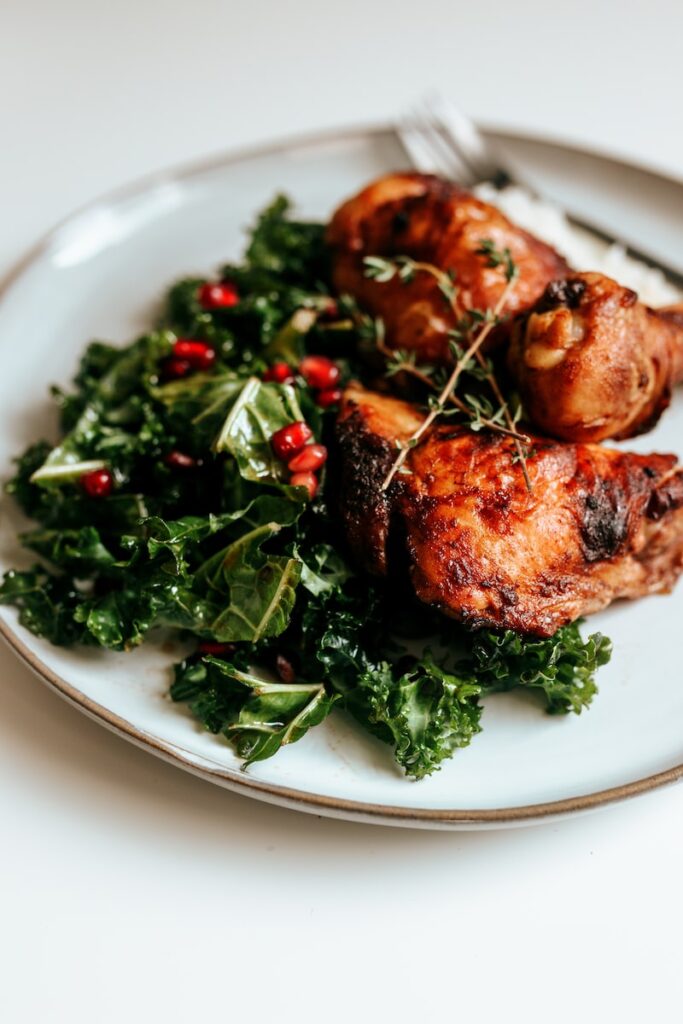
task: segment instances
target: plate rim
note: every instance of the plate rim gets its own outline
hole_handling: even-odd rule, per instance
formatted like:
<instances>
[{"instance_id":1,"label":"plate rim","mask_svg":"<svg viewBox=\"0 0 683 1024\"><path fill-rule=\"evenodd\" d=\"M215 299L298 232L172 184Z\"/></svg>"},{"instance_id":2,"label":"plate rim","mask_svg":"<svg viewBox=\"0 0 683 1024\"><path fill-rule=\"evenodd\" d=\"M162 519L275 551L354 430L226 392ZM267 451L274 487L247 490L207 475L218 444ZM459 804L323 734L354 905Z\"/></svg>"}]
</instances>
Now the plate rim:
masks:
<instances>
[{"instance_id":1,"label":"plate rim","mask_svg":"<svg viewBox=\"0 0 683 1024\"><path fill-rule=\"evenodd\" d=\"M421 827L492 827L540 822L609 805L679 781L683 778L683 762L657 773L615 786L558 800L496 808L467 809L410 807L356 800L316 793L254 778L242 770L219 766L207 767L197 763L181 748L139 728L131 722L90 698L47 665L24 641L14 625L0 616L0 637L43 683L84 714L140 748L205 780L241 794L302 811L375 824ZM108 191L74 210L44 234L28 252L11 266L0 282L0 303L11 288L49 249L65 226L105 203L118 203L163 183L182 180L252 158L272 156L288 150L383 135L392 132L391 123L382 123L318 130L236 148L148 174ZM683 186L683 181L658 170L591 148L504 127L486 125L486 130L492 134L547 144L573 152L582 153Z\"/></svg>"}]
</instances>

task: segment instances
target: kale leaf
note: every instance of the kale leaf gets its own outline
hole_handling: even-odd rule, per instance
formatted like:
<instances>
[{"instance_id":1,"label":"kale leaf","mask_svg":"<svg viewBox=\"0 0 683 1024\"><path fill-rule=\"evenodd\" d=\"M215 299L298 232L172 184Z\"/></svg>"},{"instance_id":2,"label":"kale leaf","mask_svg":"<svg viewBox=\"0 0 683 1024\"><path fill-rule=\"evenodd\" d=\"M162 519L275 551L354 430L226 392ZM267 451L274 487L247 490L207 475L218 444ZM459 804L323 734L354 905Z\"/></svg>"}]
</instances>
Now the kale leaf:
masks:
<instances>
[{"instance_id":1,"label":"kale leaf","mask_svg":"<svg viewBox=\"0 0 683 1024\"><path fill-rule=\"evenodd\" d=\"M572 712L579 713L590 704L597 691L594 677L598 668L608 663L612 652L611 640L599 633L592 634L584 641L577 622L559 629L554 636L546 639L525 638L510 630L499 633L489 631L473 635L471 661L474 672L488 693L525 687L538 690L545 696L546 710L552 714Z\"/></svg>"},{"instance_id":2,"label":"kale leaf","mask_svg":"<svg viewBox=\"0 0 683 1024\"><path fill-rule=\"evenodd\" d=\"M78 577L85 578L95 573L111 569L117 563L117 557L105 544L98 530L92 526L82 526L78 528L54 529L38 529L21 534L21 540L24 545L56 566Z\"/></svg>"},{"instance_id":3,"label":"kale leaf","mask_svg":"<svg viewBox=\"0 0 683 1024\"><path fill-rule=\"evenodd\" d=\"M278 195L259 217L253 230L246 254L247 273L270 274L278 284L282 282L312 289L321 280L327 277L329 256L324 240L325 229L323 224L298 221L291 218L291 203L285 195Z\"/></svg>"},{"instance_id":4,"label":"kale leaf","mask_svg":"<svg viewBox=\"0 0 683 1024\"><path fill-rule=\"evenodd\" d=\"M249 377L235 399L214 443L214 451L227 452L234 458L241 476L247 480L273 482L287 480L286 466L275 456L270 441L273 434L282 427L304 418L294 390L291 386L265 383L256 377Z\"/></svg>"},{"instance_id":5,"label":"kale leaf","mask_svg":"<svg viewBox=\"0 0 683 1024\"><path fill-rule=\"evenodd\" d=\"M42 637L56 645L67 645L92 642L87 630L77 622L75 615L84 597L69 577L51 575L39 566L27 571L10 570L6 573L0 588L0 603L15 605L19 610L19 622L37 636Z\"/></svg>"},{"instance_id":6,"label":"kale leaf","mask_svg":"<svg viewBox=\"0 0 683 1024\"><path fill-rule=\"evenodd\" d=\"M301 574L301 565L296 558L264 552L262 547L265 542L278 534L282 528L276 521L258 527L243 535L212 557L196 571L195 578L198 585L204 588L214 601L219 601L222 609L210 625L211 635L219 642L247 641L254 644L266 637L277 636L287 628L296 597L296 590Z\"/></svg>"},{"instance_id":7,"label":"kale leaf","mask_svg":"<svg viewBox=\"0 0 683 1024\"><path fill-rule=\"evenodd\" d=\"M340 695L344 707L373 734L393 747L396 760L406 773L418 779L436 770L444 759L452 756L457 748L467 746L478 730L481 711L478 701L482 688L471 674L448 671L435 661L428 649L419 657L409 656L392 635L387 596L376 591L344 593L338 588L320 592L321 600L310 602L302 629L312 648L308 655L309 671L316 671L311 665L319 665L332 689Z\"/></svg>"},{"instance_id":8,"label":"kale leaf","mask_svg":"<svg viewBox=\"0 0 683 1024\"><path fill-rule=\"evenodd\" d=\"M435 771L444 759L451 758L456 749L467 746L475 734L480 731L479 721L482 710L477 701L483 688L472 678L461 677L445 670L427 653L406 670L402 671L385 662L359 676L355 687L346 694L345 705L355 717L375 734L393 745L395 759L407 774L419 779Z\"/></svg>"},{"instance_id":9,"label":"kale leaf","mask_svg":"<svg viewBox=\"0 0 683 1024\"><path fill-rule=\"evenodd\" d=\"M272 756L284 745L298 741L310 728L325 720L338 698L328 693L323 683L279 683L265 680L228 662L209 656L199 662L189 659L177 666L171 692L172 700L189 702L192 712L213 733L222 732L235 747L246 767L252 763Z\"/></svg>"},{"instance_id":10,"label":"kale leaf","mask_svg":"<svg viewBox=\"0 0 683 1024\"><path fill-rule=\"evenodd\" d=\"M160 359L171 351L171 339L168 335L161 333L144 337L119 352L118 357L110 360L106 371L89 390L89 397L73 427L31 475L29 482L47 487L75 481L84 473L110 465L127 475L132 460L146 454L154 455L159 453L163 435L162 427L146 396L146 383L155 376Z\"/></svg>"}]
</instances>

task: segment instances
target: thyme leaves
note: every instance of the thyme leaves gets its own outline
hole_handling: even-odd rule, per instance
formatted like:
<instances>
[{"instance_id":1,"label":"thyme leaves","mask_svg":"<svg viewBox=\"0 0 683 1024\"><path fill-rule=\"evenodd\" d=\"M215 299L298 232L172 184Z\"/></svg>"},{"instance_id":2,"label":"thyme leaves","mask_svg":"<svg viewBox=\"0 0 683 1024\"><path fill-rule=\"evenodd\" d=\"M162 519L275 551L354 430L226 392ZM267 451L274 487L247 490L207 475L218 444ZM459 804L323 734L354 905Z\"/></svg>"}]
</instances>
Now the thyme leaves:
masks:
<instances>
[{"instance_id":1,"label":"thyme leaves","mask_svg":"<svg viewBox=\"0 0 683 1024\"><path fill-rule=\"evenodd\" d=\"M484 259L487 267L500 270L506 284L494 306L483 310L475 308L461 309L459 287L454 273L404 255L389 259L371 255L364 259L366 276L380 284L396 280L407 284L420 272L432 276L455 318L455 325L449 332L449 347L455 364L444 384L438 385L434 367L418 366L414 353L394 352L387 346L382 333L378 334L377 349L388 359L386 372L389 377L404 372L438 393L430 397L428 413L414 433L400 445L397 456L382 484L382 490L386 490L402 467L409 453L421 440L437 418L446 413L448 406L452 406L465 415L473 430L489 429L513 438L516 451L514 462L519 463L528 491L532 489L526 461L529 438L516 429L522 412L519 404L513 413L498 383L492 362L483 355L482 347L494 328L502 322L502 314L518 276L518 269L508 248L499 251L491 239L482 239L476 253ZM463 399L454 392L464 373L487 383L496 403L496 407L476 396L468 395Z\"/></svg>"}]
</instances>

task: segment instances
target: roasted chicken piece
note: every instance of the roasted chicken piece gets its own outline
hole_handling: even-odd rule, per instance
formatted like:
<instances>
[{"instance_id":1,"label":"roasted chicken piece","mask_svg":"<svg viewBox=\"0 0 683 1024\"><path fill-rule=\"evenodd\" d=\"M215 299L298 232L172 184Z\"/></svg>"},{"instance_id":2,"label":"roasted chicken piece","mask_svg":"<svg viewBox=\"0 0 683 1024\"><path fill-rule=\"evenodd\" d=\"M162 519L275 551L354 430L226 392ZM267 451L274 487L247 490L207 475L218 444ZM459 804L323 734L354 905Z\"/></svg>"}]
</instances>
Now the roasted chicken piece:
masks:
<instances>
[{"instance_id":1,"label":"roasted chicken piece","mask_svg":"<svg viewBox=\"0 0 683 1024\"><path fill-rule=\"evenodd\" d=\"M478 251L486 238L500 251L508 247L519 273L502 312L515 315L534 308L503 332L495 330L488 340L512 333L508 364L521 393L530 419L540 431L564 440L591 441L632 436L651 429L669 403L673 386L683 379L683 307L655 311L638 302L636 293L599 273L574 273L553 249L511 223L500 211L442 178L414 173L388 175L370 184L336 211L326 233L332 251L334 284L338 291L351 293L365 310L383 319L389 347L417 351L422 364L449 362L448 332L466 309L494 309L506 283L499 268L490 267ZM378 282L366 276L363 258L372 255L387 257L405 256L456 273L458 311L451 311L434 277L420 271L409 281Z\"/></svg>"},{"instance_id":2,"label":"roasted chicken piece","mask_svg":"<svg viewBox=\"0 0 683 1024\"><path fill-rule=\"evenodd\" d=\"M531 307L551 280L565 275L569 269L565 261L553 249L510 222L498 209L480 200L453 183L433 176L416 173L399 173L378 179L345 203L335 213L328 227L327 240L332 250L333 280L338 292L351 294L365 310L383 319L389 347L419 351L421 362L429 363L449 360L448 333L457 319L441 292L434 277L421 271L408 284L397 280L381 283L367 278L363 261L366 256L396 257L402 254L456 274L459 310L494 308L506 284L500 269L489 267L478 252L484 240L491 240L499 251L508 248L520 273L502 312L516 313Z\"/></svg>"},{"instance_id":3,"label":"roasted chicken piece","mask_svg":"<svg viewBox=\"0 0 683 1024\"><path fill-rule=\"evenodd\" d=\"M528 493L511 440L499 434L477 433L441 422L408 455L405 474L397 474L386 491L380 489L397 454L396 442L407 440L424 415L411 404L366 390L354 383L345 392L337 427L342 464L341 510L349 542L359 562L376 575L396 571L405 555L416 597L471 627L511 628L527 635L548 636L578 617L599 610L618 598L633 598L670 589L683 567L683 470L673 455L638 455L591 445L563 444L536 437L526 465L534 488Z\"/></svg>"},{"instance_id":4,"label":"roasted chicken piece","mask_svg":"<svg viewBox=\"0 0 683 1024\"><path fill-rule=\"evenodd\" d=\"M538 429L555 437L572 441L598 441L608 438L624 439L651 429L669 404L673 385L683 379L683 313L678 309L654 311L638 301L637 294L600 273L581 273L550 283L533 311L514 325L508 360L530 418Z\"/></svg>"}]
</instances>

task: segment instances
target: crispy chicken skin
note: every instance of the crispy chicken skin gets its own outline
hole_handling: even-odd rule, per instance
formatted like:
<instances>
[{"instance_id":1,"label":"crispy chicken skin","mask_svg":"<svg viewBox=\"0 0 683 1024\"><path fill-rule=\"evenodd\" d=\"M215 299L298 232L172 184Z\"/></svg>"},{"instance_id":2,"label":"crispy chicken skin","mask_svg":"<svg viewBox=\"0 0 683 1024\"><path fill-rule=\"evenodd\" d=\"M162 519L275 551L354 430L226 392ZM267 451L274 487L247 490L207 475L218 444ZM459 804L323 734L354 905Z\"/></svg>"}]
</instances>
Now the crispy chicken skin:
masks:
<instances>
[{"instance_id":1,"label":"crispy chicken skin","mask_svg":"<svg viewBox=\"0 0 683 1024\"><path fill-rule=\"evenodd\" d=\"M432 276L419 272L409 284L396 281L378 283L365 277L363 259L367 256L407 256L456 273L461 309L494 307L506 284L500 269L490 268L477 252L483 239L491 239L499 250L509 248L520 273L503 312L516 313L528 308L537 300L549 282L569 272L566 262L550 247L510 222L501 212L456 185L438 177L416 173L398 173L379 178L337 209L328 227L327 239L332 251L333 279L337 292L352 294L364 309L384 320L388 344L394 348L419 350L422 363L445 361L449 358L447 333L456 320Z\"/></svg>"},{"instance_id":2,"label":"crispy chicken skin","mask_svg":"<svg viewBox=\"0 0 683 1024\"><path fill-rule=\"evenodd\" d=\"M555 437L569 441L594 442L609 438L625 439L651 429L668 405L673 385L683 378L683 317L679 307L655 312L638 301L636 293L599 273L579 273L551 283L533 311L514 325L508 359L509 368L521 393L527 413L537 428Z\"/></svg>"},{"instance_id":3,"label":"crispy chicken skin","mask_svg":"<svg viewBox=\"0 0 683 1024\"><path fill-rule=\"evenodd\" d=\"M405 552L416 597L471 627L511 628L527 635L548 636L567 623L602 608L617 598L633 598L670 589L683 567L683 475L674 455L636 455L594 445L562 444L537 437L527 466L534 488L528 493L510 440L498 434L475 433L441 423L407 456L407 474L397 475L386 493L380 487L396 455L396 440L407 440L423 415L408 403L369 391L355 384L346 388L337 428L342 461L341 510L350 545L358 560L374 574L385 575Z\"/></svg>"}]
</instances>

